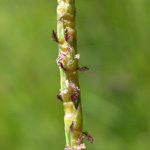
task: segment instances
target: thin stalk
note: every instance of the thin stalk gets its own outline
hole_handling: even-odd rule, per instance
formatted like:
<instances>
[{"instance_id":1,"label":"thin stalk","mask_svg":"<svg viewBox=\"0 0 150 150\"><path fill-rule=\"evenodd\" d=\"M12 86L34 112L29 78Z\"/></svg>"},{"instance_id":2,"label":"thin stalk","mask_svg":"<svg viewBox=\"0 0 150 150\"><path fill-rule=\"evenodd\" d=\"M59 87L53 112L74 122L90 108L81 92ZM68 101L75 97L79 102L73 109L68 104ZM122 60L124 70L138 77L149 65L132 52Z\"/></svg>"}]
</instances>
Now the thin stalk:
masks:
<instances>
[{"instance_id":1,"label":"thin stalk","mask_svg":"<svg viewBox=\"0 0 150 150\"><path fill-rule=\"evenodd\" d=\"M63 102L65 115L64 118L65 129L66 145L70 147L77 147L78 145L77 141L82 133L82 114L80 96L80 92L78 80L78 75L77 70L78 66L77 61L79 55L77 55L76 40L75 18L75 0L58 0L57 15L57 34L59 46L59 55L57 61L58 64L60 69L61 89L61 94Z\"/></svg>"},{"instance_id":2,"label":"thin stalk","mask_svg":"<svg viewBox=\"0 0 150 150\"><path fill-rule=\"evenodd\" d=\"M78 80L78 75L77 70L81 71L88 70L88 68L86 67L78 67L78 59L80 58L80 54L77 53L76 39L75 18L75 0L58 0L57 13L57 35L53 30L53 40L57 42L58 42L59 48L59 53L58 57L56 61L59 67L60 71L61 88L60 91L61 93L56 95L59 100L63 101L65 115L64 118L65 130L66 146L65 150L75 150L86 149L85 144L82 144L83 136L82 137L83 134L88 135L87 132L82 132L82 113L80 95L80 90Z\"/></svg>"}]
</instances>

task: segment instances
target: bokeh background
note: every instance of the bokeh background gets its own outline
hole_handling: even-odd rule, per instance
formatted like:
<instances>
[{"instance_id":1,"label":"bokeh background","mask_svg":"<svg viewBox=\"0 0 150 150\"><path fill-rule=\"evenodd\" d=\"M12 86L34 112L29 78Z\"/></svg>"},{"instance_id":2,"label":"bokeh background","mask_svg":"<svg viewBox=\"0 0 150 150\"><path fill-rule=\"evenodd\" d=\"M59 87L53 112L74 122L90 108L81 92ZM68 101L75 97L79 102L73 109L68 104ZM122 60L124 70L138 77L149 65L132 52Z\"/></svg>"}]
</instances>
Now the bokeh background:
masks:
<instances>
[{"instance_id":1,"label":"bokeh background","mask_svg":"<svg viewBox=\"0 0 150 150\"><path fill-rule=\"evenodd\" d=\"M83 73L79 73L83 109L84 123L83 128L91 133L95 139L92 145L86 140L87 150L148 150L150 146L149 141L148 126L149 122L148 115L148 109L149 105L148 96L150 90L149 79L150 73L149 68L150 58L149 60L150 36L150 0L76 0L76 22L78 34L78 51L82 55L78 65L87 66L92 70ZM58 55L57 44L51 41L51 34L53 29L56 29L56 14L57 0L0 0L0 150L60 150L64 149L65 143L63 119L64 113L62 103L55 99L55 95L59 90L59 70L55 60Z\"/></svg>"}]
</instances>

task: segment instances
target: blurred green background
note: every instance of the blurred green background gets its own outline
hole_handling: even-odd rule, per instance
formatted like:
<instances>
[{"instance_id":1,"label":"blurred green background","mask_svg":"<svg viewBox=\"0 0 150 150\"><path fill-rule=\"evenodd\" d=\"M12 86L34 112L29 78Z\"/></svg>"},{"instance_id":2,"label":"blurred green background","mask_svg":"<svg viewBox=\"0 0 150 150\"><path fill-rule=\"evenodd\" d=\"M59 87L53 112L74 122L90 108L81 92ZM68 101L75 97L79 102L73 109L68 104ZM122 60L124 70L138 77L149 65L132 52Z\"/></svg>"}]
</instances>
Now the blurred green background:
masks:
<instances>
[{"instance_id":1,"label":"blurred green background","mask_svg":"<svg viewBox=\"0 0 150 150\"><path fill-rule=\"evenodd\" d=\"M150 63L149 55L150 41L150 0L76 0L76 9L77 13L76 17L78 48L81 58L79 62L80 66L88 66L91 70L80 74L79 72L84 121L83 129L89 131L94 138L94 142L92 145L86 140L87 150L149 150L148 117L148 95L150 90L149 79L150 73L148 64ZM51 41L51 33L54 28L56 31L56 14L57 0L0 0L0 150L64 150L65 142L63 120L63 105L56 100L55 95L59 90L59 70L55 60L58 54L57 44Z\"/></svg>"}]
</instances>

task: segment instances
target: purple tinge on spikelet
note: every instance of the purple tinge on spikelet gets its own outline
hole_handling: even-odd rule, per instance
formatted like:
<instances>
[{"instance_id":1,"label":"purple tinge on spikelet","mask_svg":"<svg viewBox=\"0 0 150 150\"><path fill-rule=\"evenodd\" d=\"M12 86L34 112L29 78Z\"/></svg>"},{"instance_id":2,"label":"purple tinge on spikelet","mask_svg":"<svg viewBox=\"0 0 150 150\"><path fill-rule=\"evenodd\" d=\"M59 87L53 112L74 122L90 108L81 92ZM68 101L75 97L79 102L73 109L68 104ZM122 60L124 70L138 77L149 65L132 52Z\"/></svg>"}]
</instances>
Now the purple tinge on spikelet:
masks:
<instances>
[{"instance_id":1,"label":"purple tinge on spikelet","mask_svg":"<svg viewBox=\"0 0 150 150\"><path fill-rule=\"evenodd\" d=\"M74 95L71 96L71 100L73 101L77 98L79 94L76 92L72 94Z\"/></svg>"}]
</instances>

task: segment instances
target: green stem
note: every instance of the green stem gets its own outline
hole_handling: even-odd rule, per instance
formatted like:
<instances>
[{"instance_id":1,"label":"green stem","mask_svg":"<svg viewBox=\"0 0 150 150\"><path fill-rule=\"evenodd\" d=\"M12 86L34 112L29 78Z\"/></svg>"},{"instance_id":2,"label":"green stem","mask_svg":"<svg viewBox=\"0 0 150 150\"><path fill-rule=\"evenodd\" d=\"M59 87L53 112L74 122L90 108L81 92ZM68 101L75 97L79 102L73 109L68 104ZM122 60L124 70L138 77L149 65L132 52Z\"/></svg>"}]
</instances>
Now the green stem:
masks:
<instances>
[{"instance_id":1,"label":"green stem","mask_svg":"<svg viewBox=\"0 0 150 150\"><path fill-rule=\"evenodd\" d=\"M57 33L59 48L59 55L57 59L57 63L58 63L60 69L61 87L61 94L63 102L65 115L64 118L65 129L66 145L75 149L78 149L79 143L77 143L77 141L82 133L82 114L80 96L80 92L78 80L77 66L78 60L77 56L76 40L75 19L75 0L58 0L57 15Z\"/></svg>"}]
</instances>

